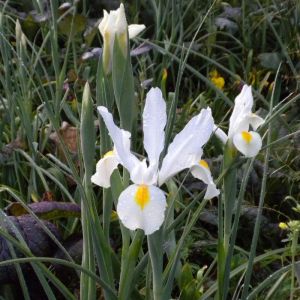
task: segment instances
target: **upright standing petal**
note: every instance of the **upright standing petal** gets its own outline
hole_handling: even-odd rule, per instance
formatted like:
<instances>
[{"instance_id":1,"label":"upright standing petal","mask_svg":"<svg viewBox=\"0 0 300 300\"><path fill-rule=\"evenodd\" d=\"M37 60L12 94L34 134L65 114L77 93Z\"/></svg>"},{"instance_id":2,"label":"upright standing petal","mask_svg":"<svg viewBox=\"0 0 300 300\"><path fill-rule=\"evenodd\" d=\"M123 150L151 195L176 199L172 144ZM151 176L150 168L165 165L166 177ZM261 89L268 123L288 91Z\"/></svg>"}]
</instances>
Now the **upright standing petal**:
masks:
<instances>
[{"instance_id":1,"label":"upright standing petal","mask_svg":"<svg viewBox=\"0 0 300 300\"><path fill-rule=\"evenodd\" d=\"M107 26L108 18L109 15L107 11L105 10L103 10L103 17L98 27L100 32L102 36L104 36L106 27Z\"/></svg>"},{"instance_id":2,"label":"upright standing petal","mask_svg":"<svg viewBox=\"0 0 300 300\"><path fill-rule=\"evenodd\" d=\"M249 132L247 131L243 131L238 133L233 136L233 143L238 150L247 157L253 157L257 155L262 146L262 141L260 136L258 133L251 131Z\"/></svg>"},{"instance_id":3,"label":"upright standing petal","mask_svg":"<svg viewBox=\"0 0 300 300\"><path fill-rule=\"evenodd\" d=\"M191 172L194 177L202 181L207 184L207 187L206 192L204 196L204 199L211 199L216 196L220 194L220 192L216 187L215 183L213 181L209 167L206 161L201 159L198 163L191 168Z\"/></svg>"},{"instance_id":4,"label":"upright standing petal","mask_svg":"<svg viewBox=\"0 0 300 300\"><path fill-rule=\"evenodd\" d=\"M131 185L122 192L119 198L117 206L117 213L120 219L124 226L131 230L140 229L144 230L145 234L149 235L159 229L162 224L164 220L164 216L166 207L166 199L163 191L154 186L140 185L133 184L135 185Z\"/></svg>"},{"instance_id":5,"label":"upright standing petal","mask_svg":"<svg viewBox=\"0 0 300 300\"><path fill-rule=\"evenodd\" d=\"M136 166L130 172L130 180L136 184L143 184L150 185L157 184L157 178L158 174L157 167L156 165L147 166L146 159L145 159L136 164Z\"/></svg>"},{"instance_id":6,"label":"upright standing petal","mask_svg":"<svg viewBox=\"0 0 300 300\"><path fill-rule=\"evenodd\" d=\"M125 11L123 3L122 2L118 10L118 14L116 22L116 37L119 43L121 49L124 56L125 57L127 56L128 44L128 26L125 14Z\"/></svg>"},{"instance_id":7,"label":"upright standing petal","mask_svg":"<svg viewBox=\"0 0 300 300\"><path fill-rule=\"evenodd\" d=\"M144 147L148 155L150 166L155 165L158 167L159 158L162 151L164 147L165 138L165 134L164 130L166 123L167 118L166 111L166 105L161 92L160 88L152 88L147 94L143 115L143 121L144 143Z\"/></svg>"},{"instance_id":8,"label":"upright standing petal","mask_svg":"<svg viewBox=\"0 0 300 300\"><path fill-rule=\"evenodd\" d=\"M245 122L245 118L250 114L252 109L253 103L252 89L251 86L245 85L244 85L240 94L235 98L235 102L233 111L230 118L229 124L229 128L228 137L231 139L235 133L243 131L248 131L249 127L249 123Z\"/></svg>"},{"instance_id":9,"label":"upright standing petal","mask_svg":"<svg viewBox=\"0 0 300 300\"><path fill-rule=\"evenodd\" d=\"M119 8L117 10L117 16L115 26L116 34L122 34L127 31L128 26L126 18L125 11L123 3L121 3Z\"/></svg>"},{"instance_id":10,"label":"upright standing petal","mask_svg":"<svg viewBox=\"0 0 300 300\"><path fill-rule=\"evenodd\" d=\"M109 151L109 152L105 154L103 158L99 160L96 166L96 173L91 177L91 181L95 184L102 187L107 188L111 187L110 186L110 179L111 175L115 169L117 169L119 162L114 152L115 151Z\"/></svg>"},{"instance_id":11,"label":"upright standing petal","mask_svg":"<svg viewBox=\"0 0 300 300\"><path fill-rule=\"evenodd\" d=\"M159 172L159 185L161 185L168 179L184 169L189 168L193 165L200 159L203 152L202 147L207 142L211 135L213 130L214 122L211 112L210 108L202 109L200 113L196 116L191 119L181 132L176 135L173 141L169 146L167 154L163 160L162 166Z\"/></svg>"},{"instance_id":12,"label":"upright standing petal","mask_svg":"<svg viewBox=\"0 0 300 300\"><path fill-rule=\"evenodd\" d=\"M112 115L108 111L105 107L99 105L98 110L103 119L111 137L113 141L117 155L119 159L121 164L130 172L139 164L141 163L132 153L130 150L130 140L131 136L130 132L121 129L115 125Z\"/></svg>"}]
</instances>

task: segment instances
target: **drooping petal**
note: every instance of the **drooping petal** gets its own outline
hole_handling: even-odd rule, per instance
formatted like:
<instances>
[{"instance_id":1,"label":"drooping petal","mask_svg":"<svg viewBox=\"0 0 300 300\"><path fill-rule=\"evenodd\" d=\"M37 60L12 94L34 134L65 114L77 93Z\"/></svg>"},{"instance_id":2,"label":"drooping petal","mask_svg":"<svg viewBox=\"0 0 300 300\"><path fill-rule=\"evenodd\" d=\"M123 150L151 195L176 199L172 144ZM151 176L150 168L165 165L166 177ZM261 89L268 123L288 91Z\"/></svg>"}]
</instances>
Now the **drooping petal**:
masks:
<instances>
[{"instance_id":1,"label":"drooping petal","mask_svg":"<svg viewBox=\"0 0 300 300\"><path fill-rule=\"evenodd\" d=\"M254 130L258 130L256 129L260 126L265 122L264 119L263 119L257 115L253 113L252 113L247 117L249 118L249 122L253 129Z\"/></svg>"},{"instance_id":2,"label":"drooping petal","mask_svg":"<svg viewBox=\"0 0 300 300\"><path fill-rule=\"evenodd\" d=\"M235 134L233 138L233 143L236 148L244 155L247 157L253 157L257 155L262 146L262 140L260 136L257 132L250 131L250 132L246 131L242 131L242 132Z\"/></svg>"},{"instance_id":3,"label":"drooping petal","mask_svg":"<svg viewBox=\"0 0 300 300\"><path fill-rule=\"evenodd\" d=\"M103 119L111 137L115 147L115 151L117 152L117 156L121 164L130 172L139 164L141 163L132 153L130 150L130 140L131 136L130 132L121 129L115 125L112 115L108 111L106 107L100 106L99 105L98 110Z\"/></svg>"},{"instance_id":4,"label":"drooping petal","mask_svg":"<svg viewBox=\"0 0 300 300\"><path fill-rule=\"evenodd\" d=\"M202 181L207 184L207 187L204 199L211 199L214 197L218 196L221 192L217 189L212 177L211 172L208 165L205 160L200 160L198 164L193 166L191 169L191 172L194 177Z\"/></svg>"},{"instance_id":5,"label":"drooping petal","mask_svg":"<svg viewBox=\"0 0 300 300\"><path fill-rule=\"evenodd\" d=\"M249 121L245 119L251 112L253 104L253 99L252 90L251 86L245 85L244 85L240 94L235 98L235 102L233 111L230 118L229 125L228 138L232 138L235 133L243 131L248 131L249 129Z\"/></svg>"},{"instance_id":6,"label":"drooping petal","mask_svg":"<svg viewBox=\"0 0 300 300\"><path fill-rule=\"evenodd\" d=\"M168 179L184 169L189 168L195 164L200 158L203 152L202 147L207 142L211 135L213 131L214 121L212 117L210 108L202 109L200 113L196 116L191 119L181 132L176 135L173 141L168 148L167 154L163 160L162 166L159 172L159 185L162 185Z\"/></svg>"},{"instance_id":7,"label":"drooping petal","mask_svg":"<svg viewBox=\"0 0 300 300\"><path fill-rule=\"evenodd\" d=\"M132 24L128 26L129 39L132 39L136 37L139 33L143 31L146 27L144 24Z\"/></svg>"},{"instance_id":8,"label":"drooping petal","mask_svg":"<svg viewBox=\"0 0 300 300\"><path fill-rule=\"evenodd\" d=\"M105 154L103 158L99 160L96 166L96 170L95 174L91 177L91 181L95 184L102 187L107 188L111 187L110 186L110 179L111 175L115 169L117 169L119 162L114 152L115 151L109 151L109 152Z\"/></svg>"},{"instance_id":9,"label":"drooping petal","mask_svg":"<svg viewBox=\"0 0 300 300\"><path fill-rule=\"evenodd\" d=\"M215 184L214 183L210 183L207 185L207 189L206 192L204 196L204 199L208 199L209 200L219 195L220 193L219 189L217 189Z\"/></svg>"},{"instance_id":10,"label":"drooping petal","mask_svg":"<svg viewBox=\"0 0 300 300\"><path fill-rule=\"evenodd\" d=\"M154 186L141 185L137 185L133 184L135 185L131 185L122 192L118 200L117 209L117 213L120 219L124 226L131 230L140 229L144 230L145 234L149 235L158 230L162 224L164 220L165 211L166 207L166 199L163 191L158 188Z\"/></svg>"},{"instance_id":11,"label":"drooping petal","mask_svg":"<svg viewBox=\"0 0 300 300\"><path fill-rule=\"evenodd\" d=\"M143 115L143 121L144 143L144 147L148 155L150 166L154 165L158 166L159 160L160 155L164 147L165 138L165 134L164 130L166 123L167 118L166 111L166 104L163 98L161 90L158 88L151 88L147 95L144 108Z\"/></svg>"},{"instance_id":12,"label":"drooping petal","mask_svg":"<svg viewBox=\"0 0 300 300\"><path fill-rule=\"evenodd\" d=\"M226 144L228 139L228 137L224 131L215 125L214 126L214 134L220 139L223 144Z\"/></svg>"}]
</instances>

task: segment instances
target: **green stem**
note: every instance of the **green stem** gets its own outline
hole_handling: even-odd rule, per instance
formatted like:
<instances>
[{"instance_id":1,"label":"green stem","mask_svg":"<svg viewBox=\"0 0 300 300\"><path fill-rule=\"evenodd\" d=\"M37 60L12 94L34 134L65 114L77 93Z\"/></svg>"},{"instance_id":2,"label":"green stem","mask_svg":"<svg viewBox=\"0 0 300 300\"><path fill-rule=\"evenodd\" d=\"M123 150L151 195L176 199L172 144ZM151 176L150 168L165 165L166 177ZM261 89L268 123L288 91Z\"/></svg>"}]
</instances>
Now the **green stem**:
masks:
<instances>
[{"instance_id":1,"label":"green stem","mask_svg":"<svg viewBox=\"0 0 300 300\"><path fill-rule=\"evenodd\" d=\"M226 269L226 260L228 253L232 224L232 219L233 211L236 199L237 179L237 172L236 168L233 168L232 165L236 157L236 150L230 141L225 147L223 165L223 171L227 171L223 181L223 188L224 190L222 202L219 205L218 214L219 222L218 245L218 279L217 277L218 285L218 300L226 299L227 290L224 291L224 283L229 281L226 278L230 275L225 273ZM229 273L229 269L227 273Z\"/></svg>"},{"instance_id":2,"label":"green stem","mask_svg":"<svg viewBox=\"0 0 300 300\"><path fill-rule=\"evenodd\" d=\"M241 299L242 300L246 299L248 292L251 276L252 274L254 259L256 254L256 250L260 229L260 227L263 207L266 189L267 176L268 170L268 165L270 153L270 148L267 148L265 156L265 162L264 166L262 183L260 197L257 214L251 246L249 258L244 282L244 286L242 294ZM267 143L269 144L271 141L271 122L269 125L268 139Z\"/></svg>"},{"instance_id":3,"label":"green stem","mask_svg":"<svg viewBox=\"0 0 300 300\"><path fill-rule=\"evenodd\" d=\"M223 289L224 298L226 299L227 294L228 292L230 277L230 268L232 256L233 256L235 243L238 230L238 226L241 212L242 204L242 202L244 198L245 191L249 176L253 165L254 159L250 160L249 160L246 166L246 172L244 176L242 181L241 186L236 205L235 212L234 220L232 228L229 247L227 257L226 256L225 272L224 270L225 275Z\"/></svg>"},{"instance_id":4,"label":"green stem","mask_svg":"<svg viewBox=\"0 0 300 300\"><path fill-rule=\"evenodd\" d=\"M217 299L220 300L222 299L222 288L224 280L224 268L223 270L224 262L224 257L225 259L223 243L224 239L223 222L223 215L222 202L221 198L219 198L218 209L218 257L217 262L218 260L217 267L217 274L218 292Z\"/></svg>"},{"instance_id":5,"label":"green stem","mask_svg":"<svg viewBox=\"0 0 300 300\"><path fill-rule=\"evenodd\" d=\"M148 246L151 264L152 268L153 284L153 299L156 300L164 300L163 297L163 288L162 284L163 280L163 258L162 239L162 235L161 230L159 230L152 234L153 235L148 236Z\"/></svg>"},{"instance_id":6,"label":"green stem","mask_svg":"<svg viewBox=\"0 0 300 300\"><path fill-rule=\"evenodd\" d=\"M252 273L256 250L259 234L264 200L266 189L267 176L268 170L268 166L270 154L270 146L266 150L264 164L263 176L262 181L261 190L258 209L252 240L249 258L245 276L244 285L241 297L241 300L245 300L248 295L248 291L251 277ZM269 110L270 114L273 110L273 106L275 96L277 89L276 90L279 74L281 67L281 63L277 70L275 81L275 85L273 89L272 94L270 101ZM267 144L268 146L271 142L272 138L272 118L270 117L268 125Z\"/></svg>"}]
</instances>

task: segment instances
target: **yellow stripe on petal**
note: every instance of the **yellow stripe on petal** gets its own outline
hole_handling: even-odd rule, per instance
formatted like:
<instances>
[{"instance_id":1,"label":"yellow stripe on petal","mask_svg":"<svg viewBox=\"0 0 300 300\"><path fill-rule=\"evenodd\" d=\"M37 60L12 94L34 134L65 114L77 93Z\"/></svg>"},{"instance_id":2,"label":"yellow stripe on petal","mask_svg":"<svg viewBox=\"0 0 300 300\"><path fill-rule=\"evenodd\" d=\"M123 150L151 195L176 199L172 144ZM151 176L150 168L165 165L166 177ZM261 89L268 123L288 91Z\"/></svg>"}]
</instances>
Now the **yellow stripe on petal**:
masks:
<instances>
[{"instance_id":1,"label":"yellow stripe on petal","mask_svg":"<svg viewBox=\"0 0 300 300\"><path fill-rule=\"evenodd\" d=\"M242 137L245 142L246 140L246 143L250 143L252 141L252 137L251 133L250 133L246 131L242 131L241 134Z\"/></svg>"},{"instance_id":2,"label":"yellow stripe on petal","mask_svg":"<svg viewBox=\"0 0 300 300\"><path fill-rule=\"evenodd\" d=\"M207 169L209 169L209 165L208 164L205 160L200 160L199 163L199 165Z\"/></svg>"},{"instance_id":3,"label":"yellow stripe on petal","mask_svg":"<svg viewBox=\"0 0 300 300\"><path fill-rule=\"evenodd\" d=\"M136 192L135 197L135 201L140 207L142 211L149 202L150 200L150 194L149 189L147 185L139 185Z\"/></svg>"}]
</instances>

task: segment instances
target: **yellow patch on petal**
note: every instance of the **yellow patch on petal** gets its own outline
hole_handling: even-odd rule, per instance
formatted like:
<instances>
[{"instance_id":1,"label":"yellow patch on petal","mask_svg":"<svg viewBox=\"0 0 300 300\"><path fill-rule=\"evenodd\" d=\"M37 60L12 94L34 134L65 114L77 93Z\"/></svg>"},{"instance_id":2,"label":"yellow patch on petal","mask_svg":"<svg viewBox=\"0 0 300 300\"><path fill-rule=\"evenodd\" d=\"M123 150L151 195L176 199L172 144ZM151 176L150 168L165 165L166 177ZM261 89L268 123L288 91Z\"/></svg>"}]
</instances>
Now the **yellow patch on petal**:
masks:
<instances>
[{"instance_id":1,"label":"yellow patch on petal","mask_svg":"<svg viewBox=\"0 0 300 300\"><path fill-rule=\"evenodd\" d=\"M104 35L104 41L109 44L110 39L110 35L111 36L109 31L107 30L105 30Z\"/></svg>"},{"instance_id":2,"label":"yellow patch on petal","mask_svg":"<svg viewBox=\"0 0 300 300\"><path fill-rule=\"evenodd\" d=\"M207 169L209 169L209 165L208 164L205 160L200 160L199 163L199 165Z\"/></svg>"},{"instance_id":3,"label":"yellow patch on petal","mask_svg":"<svg viewBox=\"0 0 300 300\"><path fill-rule=\"evenodd\" d=\"M149 189L147 185L139 185L136 192L135 197L135 199L136 203L140 206L141 210L143 210L145 206L149 203L150 199L150 194Z\"/></svg>"},{"instance_id":4,"label":"yellow patch on petal","mask_svg":"<svg viewBox=\"0 0 300 300\"><path fill-rule=\"evenodd\" d=\"M109 151L108 152L104 154L103 158L109 157L114 155L114 154L113 150Z\"/></svg>"},{"instance_id":5,"label":"yellow patch on petal","mask_svg":"<svg viewBox=\"0 0 300 300\"><path fill-rule=\"evenodd\" d=\"M244 141L249 144L252 140L253 137L252 136L249 132L245 131L242 131L241 134Z\"/></svg>"}]
</instances>

